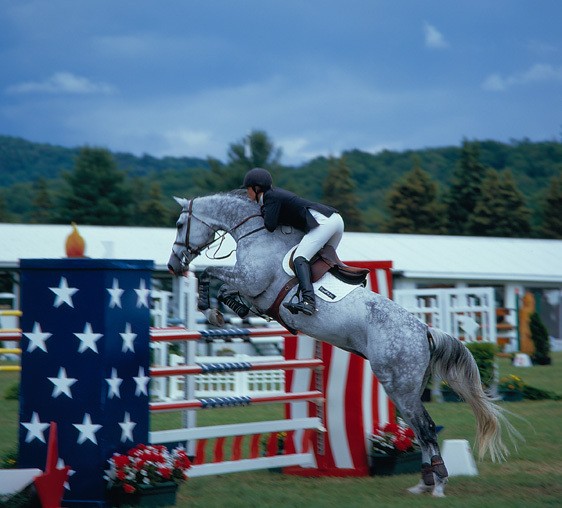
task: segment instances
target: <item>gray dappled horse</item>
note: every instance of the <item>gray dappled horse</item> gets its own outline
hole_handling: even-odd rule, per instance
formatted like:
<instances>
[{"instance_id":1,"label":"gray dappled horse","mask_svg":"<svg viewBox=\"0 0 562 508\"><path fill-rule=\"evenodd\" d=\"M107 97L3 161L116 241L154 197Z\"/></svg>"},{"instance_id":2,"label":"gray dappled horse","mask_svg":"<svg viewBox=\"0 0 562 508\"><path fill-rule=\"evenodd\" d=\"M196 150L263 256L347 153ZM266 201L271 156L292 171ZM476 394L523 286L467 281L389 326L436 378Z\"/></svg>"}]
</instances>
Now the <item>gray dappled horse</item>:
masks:
<instances>
[{"instance_id":1,"label":"gray dappled horse","mask_svg":"<svg viewBox=\"0 0 562 508\"><path fill-rule=\"evenodd\" d=\"M494 462L504 460L509 453L501 438L502 422L511 434L516 432L503 415L501 408L494 404L482 389L477 365L469 351L459 340L437 329L429 327L396 303L363 287L357 287L339 302L329 302L316 298L318 311L314 316L293 315L281 305L278 313L285 325L318 339L367 358L374 373L408 425L414 430L422 451L422 477L418 485L409 489L412 493L432 492L434 496L443 496L448 474L440 455L434 423L422 404L421 394L432 372L444 380L471 406L476 418L476 441L480 458L488 452ZM221 290L223 294L238 293L262 315L272 304L290 277L282 268L282 261L287 252L301 240L302 232L279 229L272 233L264 229L259 207L239 191L188 200L175 198L183 208L177 223L177 234L168 267L176 276L185 273L191 261L213 242L218 231L228 232L236 241L236 264L232 267L210 267L205 270L205 276L213 277L225 283ZM287 301L296 293L294 287L283 300Z\"/></svg>"}]
</instances>

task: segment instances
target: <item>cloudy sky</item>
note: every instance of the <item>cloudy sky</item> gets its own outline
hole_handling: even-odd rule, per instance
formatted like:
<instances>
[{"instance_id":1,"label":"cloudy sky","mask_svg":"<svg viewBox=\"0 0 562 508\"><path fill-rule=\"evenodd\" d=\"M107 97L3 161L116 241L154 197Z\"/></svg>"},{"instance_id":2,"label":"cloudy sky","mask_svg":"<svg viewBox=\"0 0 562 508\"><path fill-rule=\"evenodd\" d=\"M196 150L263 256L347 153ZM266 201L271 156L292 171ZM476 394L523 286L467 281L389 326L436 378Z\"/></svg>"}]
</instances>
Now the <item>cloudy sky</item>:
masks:
<instances>
[{"instance_id":1,"label":"cloudy sky","mask_svg":"<svg viewBox=\"0 0 562 508\"><path fill-rule=\"evenodd\" d=\"M386 148L395 150L460 144L463 138L508 141L512 139L560 140L562 131L562 2L556 0L171 0L0 0L0 134L71 147L85 144L141 154L226 158L227 146L256 129L263 129L283 151L282 163L298 164L318 155L335 155L352 148L373 152Z\"/></svg>"}]
</instances>

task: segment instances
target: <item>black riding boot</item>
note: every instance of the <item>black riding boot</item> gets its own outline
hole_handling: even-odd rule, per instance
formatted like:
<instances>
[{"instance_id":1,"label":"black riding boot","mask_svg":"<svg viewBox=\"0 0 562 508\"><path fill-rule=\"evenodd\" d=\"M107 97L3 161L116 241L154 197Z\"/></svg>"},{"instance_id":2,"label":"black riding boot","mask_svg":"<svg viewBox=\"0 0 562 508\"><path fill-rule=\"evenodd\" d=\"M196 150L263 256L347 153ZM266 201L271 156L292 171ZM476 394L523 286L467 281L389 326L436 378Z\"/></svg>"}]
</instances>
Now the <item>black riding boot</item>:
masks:
<instances>
[{"instance_id":1,"label":"black riding boot","mask_svg":"<svg viewBox=\"0 0 562 508\"><path fill-rule=\"evenodd\" d=\"M309 263L304 257L300 256L293 260L295 273L299 281L299 292L301 296L301 300L295 304L291 302L282 304L292 313L295 314L301 312L309 316L316 312L315 301L315 297L311 279L311 271Z\"/></svg>"}]
</instances>

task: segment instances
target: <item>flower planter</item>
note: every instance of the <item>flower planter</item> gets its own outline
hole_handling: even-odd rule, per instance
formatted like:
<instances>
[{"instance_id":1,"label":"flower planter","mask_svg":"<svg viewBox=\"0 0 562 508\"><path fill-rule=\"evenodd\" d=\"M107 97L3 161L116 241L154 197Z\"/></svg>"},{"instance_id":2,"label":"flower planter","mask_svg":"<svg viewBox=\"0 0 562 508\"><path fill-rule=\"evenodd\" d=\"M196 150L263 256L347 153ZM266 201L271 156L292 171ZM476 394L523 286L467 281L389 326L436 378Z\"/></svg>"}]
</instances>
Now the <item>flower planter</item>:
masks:
<instances>
[{"instance_id":1,"label":"flower planter","mask_svg":"<svg viewBox=\"0 0 562 508\"><path fill-rule=\"evenodd\" d=\"M523 392L522 392L518 390L502 390L499 392L503 401L515 402L523 400Z\"/></svg>"},{"instance_id":2,"label":"flower planter","mask_svg":"<svg viewBox=\"0 0 562 508\"><path fill-rule=\"evenodd\" d=\"M411 452L394 455L388 455L375 453L371 453L369 460L370 476L386 476L404 474L418 473L421 469L421 464L422 456L421 451L414 451L416 452Z\"/></svg>"},{"instance_id":3,"label":"flower planter","mask_svg":"<svg viewBox=\"0 0 562 508\"><path fill-rule=\"evenodd\" d=\"M176 503L176 497L178 485L174 482L165 482L154 485L140 485L134 493L125 493L122 488L113 488L109 490L108 499L110 506L119 507L135 506L146 507L159 507L174 506Z\"/></svg>"}]
</instances>

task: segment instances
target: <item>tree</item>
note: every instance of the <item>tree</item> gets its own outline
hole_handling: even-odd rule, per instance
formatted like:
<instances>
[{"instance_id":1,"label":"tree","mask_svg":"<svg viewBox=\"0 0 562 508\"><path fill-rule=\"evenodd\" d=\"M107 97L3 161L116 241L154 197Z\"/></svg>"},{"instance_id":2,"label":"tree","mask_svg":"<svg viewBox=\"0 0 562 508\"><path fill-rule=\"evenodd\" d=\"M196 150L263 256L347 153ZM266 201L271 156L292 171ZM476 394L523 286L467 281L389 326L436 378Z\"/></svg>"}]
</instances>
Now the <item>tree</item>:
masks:
<instances>
[{"instance_id":1,"label":"tree","mask_svg":"<svg viewBox=\"0 0 562 508\"><path fill-rule=\"evenodd\" d=\"M230 144L227 155L228 159L226 165L215 159L209 157L208 162L211 171L203 175L203 180L198 182L200 186L214 192L226 191L238 188L242 184L245 173L255 167L261 167L270 171L274 176L278 169L281 156L281 149L275 147L273 142L263 130L254 130L249 135L234 143Z\"/></svg>"},{"instance_id":2,"label":"tree","mask_svg":"<svg viewBox=\"0 0 562 508\"><path fill-rule=\"evenodd\" d=\"M163 198L161 188L157 182L153 182L150 186L148 194L148 198L141 202L139 217L140 221L139 225L144 226L169 226L168 219L169 212L166 207L162 204Z\"/></svg>"},{"instance_id":3,"label":"tree","mask_svg":"<svg viewBox=\"0 0 562 508\"><path fill-rule=\"evenodd\" d=\"M544 199L542 209L542 225L540 229L541 235L547 238L562 239L562 171L550 180L550 184L544 192Z\"/></svg>"},{"instance_id":4,"label":"tree","mask_svg":"<svg viewBox=\"0 0 562 508\"><path fill-rule=\"evenodd\" d=\"M33 192L34 192L32 204L32 209L30 215L30 223L48 224L53 222L55 212L53 203L46 179L40 176L33 184Z\"/></svg>"},{"instance_id":5,"label":"tree","mask_svg":"<svg viewBox=\"0 0 562 508\"><path fill-rule=\"evenodd\" d=\"M445 232L445 209L438 199L438 188L436 183L432 181L428 173L422 170L417 159L415 160L413 169L405 174L403 178L396 182L387 195L386 199L390 217L383 224L383 231L394 233L438 234Z\"/></svg>"},{"instance_id":6,"label":"tree","mask_svg":"<svg viewBox=\"0 0 562 508\"><path fill-rule=\"evenodd\" d=\"M346 163L345 159L342 157L337 159L331 157L328 173L324 181L323 188L323 198L324 202L336 208L341 214L346 226L346 229L350 231L366 231L359 206L359 199L357 195L355 183L351 176L351 172Z\"/></svg>"},{"instance_id":7,"label":"tree","mask_svg":"<svg viewBox=\"0 0 562 508\"><path fill-rule=\"evenodd\" d=\"M470 218L474 212L475 207L480 195L480 191L481 183L485 175L486 170L484 165L480 163L479 156L479 149L478 144L469 142L465 140L462 147L460 160L455 170L450 188L445 200L447 207L448 225L449 233L459 235L468 234L467 225Z\"/></svg>"},{"instance_id":8,"label":"tree","mask_svg":"<svg viewBox=\"0 0 562 508\"><path fill-rule=\"evenodd\" d=\"M7 209L6 200L3 192L0 191L0 222L4 222L6 223L11 222L12 218L10 213L9 213Z\"/></svg>"},{"instance_id":9,"label":"tree","mask_svg":"<svg viewBox=\"0 0 562 508\"><path fill-rule=\"evenodd\" d=\"M74 171L63 175L67 187L61 200L60 217L61 222L69 222L73 221L79 224L124 225L129 224L131 206L124 173L118 170L110 153L106 149L85 147L81 149L76 160Z\"/></svg>"},{"instance_id":10,"label":"tree","mask_svg":"<svg viewBox=\"0 0 562 508\"><path fill-rule=\"evenodd\" d=\"M494 170L488 170L485 178L482 183L481 194L475 206L474 211L467 224L468 233L472 235L483 236L516 237L525 237L530 235L530 212L526 206L522 193L517 189L510 171L505 171L501 174Z\"/></svg>"}]
</instances>

